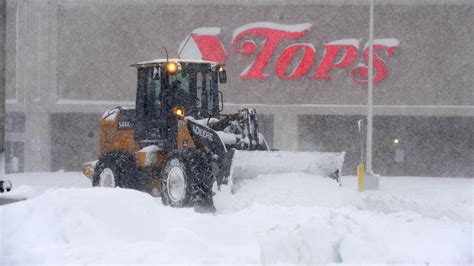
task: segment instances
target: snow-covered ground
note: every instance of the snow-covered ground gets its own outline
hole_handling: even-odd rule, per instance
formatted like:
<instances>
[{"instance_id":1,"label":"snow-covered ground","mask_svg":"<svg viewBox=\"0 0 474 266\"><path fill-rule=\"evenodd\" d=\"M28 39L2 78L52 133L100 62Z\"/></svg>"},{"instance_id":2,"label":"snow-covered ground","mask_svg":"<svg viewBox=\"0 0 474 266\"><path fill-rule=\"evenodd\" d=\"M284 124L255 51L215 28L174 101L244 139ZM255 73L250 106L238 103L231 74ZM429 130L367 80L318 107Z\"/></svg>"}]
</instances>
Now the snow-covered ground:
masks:
<instances>
[{"instance_id":1,"label":"snow-covered ground","mask_svg":"<svg viewBox=\"0 0 474 266\"><path fill-rule=\"evenodd\" d=\"M343 187L332 180L304 174L263 175L254 180L246 181L236 194L231 194L229 188L224 188L214 197L217 214L199 214L190 209L175 209L163 206L160 199L141 192L125 189L90 188L90 182L79 173L58 172L6 175L15 185L8 197L28 196L28 200L0 206L0 265L39 263L142 263L165 264L177 263L192 264L262 264L283 263L298 264L367 263L474 264L473 252L473 192L474 179L454 178L381 177L381 190L357 193L355 177L342 177Z\"/></svg>"}]
</instances>

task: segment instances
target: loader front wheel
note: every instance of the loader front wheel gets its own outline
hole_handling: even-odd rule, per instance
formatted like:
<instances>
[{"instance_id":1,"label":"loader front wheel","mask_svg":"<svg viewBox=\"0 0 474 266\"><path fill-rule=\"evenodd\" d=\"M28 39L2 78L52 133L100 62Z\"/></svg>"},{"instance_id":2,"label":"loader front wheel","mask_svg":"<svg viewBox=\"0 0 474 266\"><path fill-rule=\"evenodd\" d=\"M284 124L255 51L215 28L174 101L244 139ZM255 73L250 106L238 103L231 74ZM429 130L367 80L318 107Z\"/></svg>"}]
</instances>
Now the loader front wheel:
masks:
<instances>
[{"instance_id":1,"label":"loader front wheel","mask_svg":"<svg viewBox=\"0 0 474 266\"><path fill-rule=\"evenodd\" d=\"M169 205L173 207L194 207L197 211L210 212L215 211L212 200L212 180L210 163L202 153L195 151L175 151L170 153L161 174L161 184L162 200L164 205Z\"/></svg>"}]
</instances>

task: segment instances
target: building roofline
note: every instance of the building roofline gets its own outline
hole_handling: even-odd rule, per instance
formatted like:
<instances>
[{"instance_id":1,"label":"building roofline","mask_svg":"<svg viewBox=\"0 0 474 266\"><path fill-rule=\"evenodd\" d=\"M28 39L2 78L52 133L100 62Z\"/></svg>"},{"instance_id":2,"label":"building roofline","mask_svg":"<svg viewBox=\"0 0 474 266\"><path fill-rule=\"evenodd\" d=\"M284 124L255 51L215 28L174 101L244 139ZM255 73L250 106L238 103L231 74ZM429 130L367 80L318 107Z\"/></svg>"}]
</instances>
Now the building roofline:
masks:
<instances>
[{"instance_id":1,"label":"building roofline","mask_svg":"<svg viewBox=\"0 0 474 266\"><path fill-rule=\"evenodd\" d=\"M160 5L165 6L182 5L195 6L210 5L229 6L233 5L242 6L280 6L317 5L340 6L360 6L369 5L369 0L294 0L290 1L286 0L211 0L175 0L171 1L165 0L27 0L31 3L56 3L62 6L78 6L101 5L113 6L128 5ZM375 0L375 5L404 5L408 6L431 5L467 5L474 6L474 1L470 0ZM14 3L23 2L26 0L7 0L7 3Z\"/></svg>"}]
</instances>

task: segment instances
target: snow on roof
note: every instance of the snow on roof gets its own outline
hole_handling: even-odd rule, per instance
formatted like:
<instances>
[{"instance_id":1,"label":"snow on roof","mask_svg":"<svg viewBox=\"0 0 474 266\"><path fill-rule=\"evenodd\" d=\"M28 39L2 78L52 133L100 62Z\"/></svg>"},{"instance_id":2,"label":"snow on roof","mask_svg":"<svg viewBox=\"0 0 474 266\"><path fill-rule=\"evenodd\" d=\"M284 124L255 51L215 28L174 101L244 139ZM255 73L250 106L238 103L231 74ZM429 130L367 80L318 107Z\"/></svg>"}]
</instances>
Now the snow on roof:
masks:
<instances>
[{"instance_id":1,"label":"snow on roof","mask_svg":"<svg viewBox=\"0 0 474 266\"><path fill-rule=\"evenodd\" d=\"M181 59L174 58L170 59L156 59L149 61L139 62L131 66L136 66L150 64L159 64L168 62L181 63L196 63L207 64L216 65L220 64L218 62L208 61L196 59Z\"/></svg>"},{"instance_id":2,"label":"snow on roof","mask_svg":"<svg viewBox=\"0 0 474 266\"><path fill-rule=\"evenodd\" d=\"M292 32L299 32L307 30L309 30L313 24L309 23L296 24L288 25L269 22L256 22L254 23L250 23L242 26L234 30L233 34L232 39L233 40L244 31L255 28L269 28L277 30Z\"/></svg>"},{"instance_id":3,"label":"snow on roof","mask_svg":"<svg viewBox=\"0 0 474 266\"><path fill-rule=\"evenodd\" d=\"M391 47L395 47L399 46L400 42L398 39L392 38L388 38L384 39L375 39L373 40L373 44L374 46L377 45L385 46L390 48ZM369 46L369 42L366 42L365 47L364 45L364 50Z\"/></svg>"},{"instance_id":4,"label":"snow on roof","mask_svg":"<svg viewBox=\"0 0 474 266\"><path fill-rule=\"evenodd\" d=\"M326 45L345 45L352 46L358 49L359 45L359 40L357 39L343 39L339 40L333 41L326 43Z\"/></svg>"}]
</instances>

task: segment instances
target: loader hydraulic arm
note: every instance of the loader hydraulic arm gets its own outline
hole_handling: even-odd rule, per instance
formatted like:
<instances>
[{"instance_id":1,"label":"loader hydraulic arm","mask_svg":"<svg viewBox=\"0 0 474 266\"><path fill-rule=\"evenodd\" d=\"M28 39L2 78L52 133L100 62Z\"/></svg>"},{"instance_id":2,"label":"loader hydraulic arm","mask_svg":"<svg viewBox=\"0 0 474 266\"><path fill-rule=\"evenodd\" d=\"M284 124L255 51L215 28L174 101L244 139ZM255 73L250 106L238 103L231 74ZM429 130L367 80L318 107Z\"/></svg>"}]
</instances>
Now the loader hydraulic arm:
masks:
<instances>
[{"instance_id":1,"label":"loader hydraulic arm","mask_svg":"<svg viewBox=\"0 0 474 266\"><path fill-rule=\"evenodd\" d=\"M222 131L227 127L228 127L231 121L234 121L238 119L239 118L239 114L232 114L230 115L224 115L226 116L222 119L214 123L212 123L208 126L211 128L216 131Z\"/></svg>"}]
</instances>

